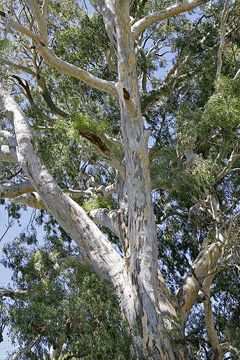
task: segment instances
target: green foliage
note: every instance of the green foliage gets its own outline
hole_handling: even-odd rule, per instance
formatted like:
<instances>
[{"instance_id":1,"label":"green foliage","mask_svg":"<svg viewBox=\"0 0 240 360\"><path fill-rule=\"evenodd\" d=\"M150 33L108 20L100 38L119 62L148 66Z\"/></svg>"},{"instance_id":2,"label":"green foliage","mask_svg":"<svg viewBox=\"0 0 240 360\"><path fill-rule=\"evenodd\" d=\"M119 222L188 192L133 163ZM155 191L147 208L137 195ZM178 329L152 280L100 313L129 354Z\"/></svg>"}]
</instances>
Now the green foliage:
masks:
<instances>
[{"instance_id":1,"label":"green foliage","mask_svg":"<svg viewBox=\"0 0 240 360\"><path fill-rule=\"evenodd\" d=\"M8 314L8 325L10 326L12 339L22 344L29 341L40 332L41 338L39 343L24 355L23 359L43 358L49 354L45 347L58 346L61 336L65 336L65 346L62 352L62 359L70 355L78 359L83 357L87 359L131 359L130 351L131 339L121 315L112 287L106 280L101 279L89 268L67 258L61 258L58 266L59 253L37 246L31 250L15 239L15 244L5 249L7 266L15 266L18 270L15 278L15 282L25 287L27 293L20 296L10 304L8 304L7 309L2 308L2 318Z\"/></svg>"},{"instance_id":2,"label":"green foliage","mask_svg":"<svg viewBox=\"0 0 240 360\"><path fill-rule=\"evenodd\" d=\"M7 39L0 39L0 51L3 50L4 50L8 47L9 43L9 40Z\"/></svg>"},{"instance_id":3,"label":"green foliage","mask_svg":"<svg viewBox=\"0 0 240 360\"><path fill-rule=\"evenodd\" d=\"M89 198L88 200L84 200L82 207L86 212L90 212L92 210L100 208L113 209L116 205L112 200L102 195L100 195L98 196Z\"/></svg>"},{"instance_id":4,"label":"green foliage","mask_svg":"<svg viewBox=\"0 0 240 360\"><path fill-rule=\"evenodd\" d=\"M108 129L108 133L109 131L109 125L103 120L97 121L93 119L90 119L89 117L82 113L80 113L75 117L75 121L74 126L76 130L82 130L88 132L90 132L96 134L100 136L104 136Z\"/></svg>"}]
</instances>

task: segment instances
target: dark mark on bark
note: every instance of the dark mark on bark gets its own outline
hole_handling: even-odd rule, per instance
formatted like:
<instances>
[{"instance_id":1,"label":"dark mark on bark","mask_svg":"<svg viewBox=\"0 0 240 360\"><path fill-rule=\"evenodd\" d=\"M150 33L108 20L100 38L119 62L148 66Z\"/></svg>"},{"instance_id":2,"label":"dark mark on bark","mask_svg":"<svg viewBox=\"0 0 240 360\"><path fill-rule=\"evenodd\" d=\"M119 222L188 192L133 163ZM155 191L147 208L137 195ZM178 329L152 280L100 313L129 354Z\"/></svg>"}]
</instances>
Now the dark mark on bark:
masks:
<instances>
[{"instance_id":1,"label":"dark mark on bark","mask_svg":"<svg viewBox=\"0 0 240 360\"><path fill-rule=\"evenodd\" d=\"M100 137L93 133L86 131L79 130L79 134L83 137L88 140L92 143L101 151L103 155L107 157L110 155L110 151L107 146L103 143Z\"/></svg>"},{"instance_id":2,"label":"dark mark on bark","mask_svg":"<svg viewBox=\"0 0 240 360\"><path fill-rule=\"evenodd\" d=\"M123 89L123 96L125 100L129 100L130 99L130 95L128 91L124 88Z\"/></svg>"}]
</instances>

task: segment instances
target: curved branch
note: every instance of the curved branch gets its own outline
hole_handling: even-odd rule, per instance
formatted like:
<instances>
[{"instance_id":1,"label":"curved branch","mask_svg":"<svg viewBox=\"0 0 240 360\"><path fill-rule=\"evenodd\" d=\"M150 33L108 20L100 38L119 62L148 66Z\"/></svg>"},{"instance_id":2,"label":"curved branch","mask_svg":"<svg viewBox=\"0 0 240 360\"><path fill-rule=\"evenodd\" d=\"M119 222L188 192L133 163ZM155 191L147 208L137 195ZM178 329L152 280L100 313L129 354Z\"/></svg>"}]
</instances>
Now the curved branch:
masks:
<instances>
[{"instance_id":1,"label":"curved branch","mask_svg":"<svg viewBox=\"0 0 240 360\"><path fill-rule=\"evenodd\" d=\"M33 71L28 67L27 66L15 63L7 59L0 57L0 63L5 64L3 65L7 65L16 70L25 72L26 73L31 75L36 76L35 72Z\"/></svg>"},{"instance_id":2,"label":"curved branch","mask_svg":"<svg viewBox=\"0 0 240 360\"><path fill-rule=\"evenodd\" d=\"M0 184L0 198L7 198L12 199L22 195L26 193L35 191L35 190L31 183L28 181L20 183L14 183L11 181L5 181L1 183Z\"/></svg>"},{"instance_id":3,"label":"curved branch","mask_svg":"<svg viewBox=\"0 0 240 360\"><path fill-rule=\"evenodd\" d=\"M144 30L156 23L181 14L192 10L197 7L206 3L206 0L188 0L181 3L177 3L165 9L152 13L141 19L132 25L132 31L133 39L137 41L138 38Z\"/></svg>"},{"instance_id":4,"label":"curved branch","mask_svg":"<svg viewBox=\"0 0 240 360\"><path fill-rule=\"evenodd\" d=\"M42 210L46 209L46 207L45 205L38 194L39 193L34 192L30 192L16 197L12 200L14 203L24 205L31 207L35 209L42 209Z\"/></svg>"},{"instance_id":5,"label":"curved branch","mask_svg":"<svg viewBox=\"0 0 240 360\"><path fill-rule=\"evenodd\" d=\"M45 61L49 66L54 68L61 73L72 76L80 80L89 86L94 88L108 93L112 95L112 96L116 96L117 94L114 83L97 77L84 70L61 59L56 56L53 49L42 46L40 46L39 49L40 54L42 55Z\"/></svg>"},{"instance_id":6,"label":"curved branch","mask_svg":"<svg viewBox=\"0 0 240 360\"><path fill-rule=\"evenodd\" d=\"M19 290L15 291L11 289L6 289L2 288L1 290L0 288L0 297L9 297L7 298L15 299L22 296L22 295L26 295L27 293L27 291L25 290Z\"/></svg>"},{"instance_id":7,"label":"curved branch","mask_svg":"<svg viewBox=\"0 0 240 360\"><path fill-rule=\"evenodd\" d=\"M202 249L198 255L191 268L191 270L187 276L182 287L179 291L177 295L179 306L179 310L180 318L183 324L185 324L188 318L190 312L193 306L197 299L199 290L202 289L203 284L206 279L212 272L216 262L220 257L222 253L222 248L223 244L227 241L225 234L219 233L218 237L215 242L208 245L203 246Z\"/></svg>"},{"instance_id":8,"label":"curved branch","mask_svg":"<svg viewBox=\"0 0 240 360\"><path fill-rule=\"evenodd\" d=\"M210 341L213 352L213 359L215 359L222 360L223 356L222 352L219 345L219 340L217 334L217 332L214 325L214 319L212 307L211 296L211 292L210 287L212 282L215 275L216 274L213 275L208 277L206 280L203 290L204 290L205 298L203 302L205 315L205 319L207 327L208 336Z\"/></svg>"},{"instance_id":9,"label":"curved branch","mask_svg":"<svg viewBox=\"0 0 240 360\"><path fill-rule=\"evenodd\" d=\"M89 259L96 271L100 274L110 278L116 287L122 280L119 275L124 273L123 260L103 234L80 206L62 191L36 154L35 150L35 146L31 129L23 113L11 96L7 94L1 88L0 96L6 112L12 114L18 148L18 162L27 175L31 183L38 193L47 208L62 227L79 246L83 256Z\"/></svg>"},{"instance_id":10,"label":"curved branch","mask_svg":"<svg viewBox=\"0 0 240 360\"><path fill-rule=\"evenodd\" d=\"M34 41L37 47L39 52L42 56L45 61L50 67L54 68L61 73L72 76L80 80L89 86L94 88L108 93L116 97L117 93L114 83L97 77L82 69L61 59L57 57L52 48L48 47L43 41L41 35L35 33L14 20L5 13L1 11L0 15L4 18L4 20L10 29L11 28L19 32L23 35L26 36Z\"/></svg>"}]
</instances>

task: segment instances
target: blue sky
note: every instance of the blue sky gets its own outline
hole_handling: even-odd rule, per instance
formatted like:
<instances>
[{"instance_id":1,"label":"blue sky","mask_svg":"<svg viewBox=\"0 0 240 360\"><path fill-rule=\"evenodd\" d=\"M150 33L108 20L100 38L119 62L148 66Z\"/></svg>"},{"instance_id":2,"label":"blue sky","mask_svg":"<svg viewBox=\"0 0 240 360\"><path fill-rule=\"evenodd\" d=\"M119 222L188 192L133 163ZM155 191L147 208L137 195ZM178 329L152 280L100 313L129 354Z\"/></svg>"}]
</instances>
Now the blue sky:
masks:
<instances>
[{"instance_id":1,"label":"blue sky","mask_svg":"<svg viewBox=\"0 0 240 360\"><path fill-rule=\"evenodd\" d=\"M11 243L16 237L18 237L21 232L26 229L30 221L33 209L29 209L26 211L22 211L22 215L20 221L20 225L16 219L3 238L0 243L0 259L2 259L3 251L2 251L4 247L7 243ZM8 352L12 353L17 348L12 345L9 334L8 333L9 329L6 329L3 334L4 340L0 345L0 360L8 360ZM0 263L0 288L13 288L13 282L11 281L12 271L6 268ZM4 206L0 206L0 239L5 232L8 226L8 215L6 210ZM40 229L39 227L38 232L39 239L41 239L43 235L41 227Z\"/></svg>"}]
</instances>

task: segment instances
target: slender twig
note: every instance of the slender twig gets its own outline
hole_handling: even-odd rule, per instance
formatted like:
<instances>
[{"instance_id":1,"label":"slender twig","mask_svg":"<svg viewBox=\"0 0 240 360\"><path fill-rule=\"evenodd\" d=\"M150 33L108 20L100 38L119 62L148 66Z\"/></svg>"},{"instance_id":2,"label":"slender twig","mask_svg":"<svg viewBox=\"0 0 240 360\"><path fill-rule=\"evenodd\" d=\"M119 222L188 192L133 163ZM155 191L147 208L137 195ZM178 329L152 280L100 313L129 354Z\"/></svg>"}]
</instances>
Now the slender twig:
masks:
<instances>
[{"instance_id":1,"label":"slender twig","mask_svg":"<svg viewBox=\"0 0 240 360\"><path fill-rule=\"evenodd\" d=\"M229 13L229 6L230 0L225 0L224 7L221 15L220 32L220 43L217 56L217 67L216 78L218 81L221 75L222 65L222 58L225 45L225 41L226 27L227 20Z\"/></svg>"},{"instance_id":2,"label":"slender twig","mask_svg":"<svg viewBox=\"0 0 240 360\"><path fill-rule=\"evenodd\" d=\"M33 347L40 339L41 335L39 333L31 342L21 349L16 352L11 358L10 360L15 360L19 359L19 358Z\"/></svg>"},{"instance_id":3,"label":"slender twig","mask_svg":"<svg viewBox=\"0 0 240 360\"><path fill-rule=\"evenodd\" d=\"M9 230L11 228L14 221L13 220L7 225L6 229L0 239L0 243L1 242Z\"/></svg>"}]
</instances>

